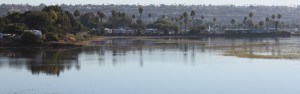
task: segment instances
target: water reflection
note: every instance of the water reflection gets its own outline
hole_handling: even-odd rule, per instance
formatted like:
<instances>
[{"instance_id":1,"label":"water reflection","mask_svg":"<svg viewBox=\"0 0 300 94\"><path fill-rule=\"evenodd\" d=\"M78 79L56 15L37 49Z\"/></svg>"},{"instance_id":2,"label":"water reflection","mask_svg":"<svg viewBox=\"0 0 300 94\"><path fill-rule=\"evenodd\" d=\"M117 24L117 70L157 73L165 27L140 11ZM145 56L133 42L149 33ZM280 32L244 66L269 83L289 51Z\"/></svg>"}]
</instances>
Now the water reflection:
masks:
<instances>
[{"instance_id":1,"label":"water reflection","mask_svg":"<svg viewBox=\"0 0 300 94\"><path fill-rule=\"evenodd\" d=\"M291 55L293 53L298 53L299 42L295 42L300 38L295 37L289 38L240 38L236 39L232 38L206 38L196 37L188 38L183 37L179 38L145 38L141 39L135 38L115 38L99 41L90 42L95 46L78 49L45 49L39 48L35 49L29 48L0 48L0 68L7 67L18 69L22 69L25 68L31 71L32 75L43 74L59 76L61 72L74 68L80 70L82 64L96 62L101 65L108 64L115 66L128 63L137 63L141 68L147 65L147 63L178 63L189 64L193 66L200 62L208 56L213 56L225 54L225 55L249 58L266 58L270 59L275 58L300 58L299 54ZM217 57L212 59L218 59Z\"/></svg>"},{"instance_id":2,"label":"water reflection","mask_svg":"<svg viewBox=\"0 0 300 94\"><path fill-rule=\"evenodd\" d=\"M20 69L25 68L31 71L32 74L38 74L43 73L49 75L55 75L59 76L62 71L70 69L73 67L80 70L80 66L78 62L78 55L80 52L80 50L76 50L56 49L41 49L21 48L9 48L7 49L1 49L0 55L1 59L1 65L8 64L9 67L12 68Z\"/></svg>"}]
</instances>

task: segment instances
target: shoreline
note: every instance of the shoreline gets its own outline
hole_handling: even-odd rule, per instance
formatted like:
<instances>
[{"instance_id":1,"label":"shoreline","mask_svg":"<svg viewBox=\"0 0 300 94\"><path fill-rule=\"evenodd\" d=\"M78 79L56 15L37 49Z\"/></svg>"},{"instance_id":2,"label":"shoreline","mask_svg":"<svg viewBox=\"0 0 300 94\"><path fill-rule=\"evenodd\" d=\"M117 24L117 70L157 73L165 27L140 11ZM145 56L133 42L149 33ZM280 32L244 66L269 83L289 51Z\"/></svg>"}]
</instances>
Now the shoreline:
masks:
<instances>
[{"instance_id":1,"label":"shoreline","mask_svg":"<svg viewBox=\"0 0 300 94\"><path fill-rule=\"evenodd\" d=\"M224 36L224 34L219 34L221 35L215 34L202 34L200 35L138 35L140 36L132 35L110 35L98 36L94 36L85 40L81 41L70 42L62 41L53 41L47 42L40 44L22 44L17 42L5 43L0 43L0 48L79 48L93 46L88 42L95 41L101 41L106 39L117 38L139 38L143 39L148 38L179 38L184 37L186 38L191 37L189 38L196 37L211 37L230 38L261 38L280 37L285 37L300 36L292 34L287 36L283 35L278 36L274 35L260 36L240 36L236 35Z\"/></svg>"}]
</instances>

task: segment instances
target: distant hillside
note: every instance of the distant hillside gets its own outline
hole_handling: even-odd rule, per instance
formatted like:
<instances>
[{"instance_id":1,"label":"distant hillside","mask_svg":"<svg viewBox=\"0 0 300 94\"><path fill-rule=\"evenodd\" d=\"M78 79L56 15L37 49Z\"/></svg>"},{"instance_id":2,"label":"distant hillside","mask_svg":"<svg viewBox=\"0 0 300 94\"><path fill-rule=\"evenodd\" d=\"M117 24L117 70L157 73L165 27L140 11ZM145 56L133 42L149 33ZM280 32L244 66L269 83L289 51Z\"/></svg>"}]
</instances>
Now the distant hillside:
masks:
<instances>
[{"instance_id":1,"label":"distant hillside","mask_svg":"<svg viewBox=\"0 0 300 94\"><path fill-rule=\"evenodd\" d=\"M204 20L207 22L213 22L214 16L217 20L217 24L230 24L230 19L236 19L236 23L242 23L244 17L248 15L250 11L254 13L252 20L257 23L260 21L264 21L266 17L270 17L273 14L282 14L281 22L283 22L290 25L294 25L299 24L300 14L300 6L289 7L287 6L244 6L224 5L220 5L216 6L212 5L191 5L187 6L181 5L148 5L146 6L142 6L144 10L143 19L148 19L148 13L152 13L151 21L155 20L163 15L167 17L177 17L184 12L188 12L189 13L193 10L196 12L195 19L199 18L203 15L205 18ZM130 15L134 14L134 15L138 16L138 11L139 5L66 5L62 4L64 5L60 5L63 9L72 12L74 12L77 8L81 13L90 12L96 13L97 11L101 11L107 15L111 15L111 11L114 10L124 12ZM9 12L16 11L23 12L31 10L40 10L47 5L42 4L38 6L24 5L12 5L2 4L0 7L0 15L5 15Z\"/></svg>"}]
</instances>

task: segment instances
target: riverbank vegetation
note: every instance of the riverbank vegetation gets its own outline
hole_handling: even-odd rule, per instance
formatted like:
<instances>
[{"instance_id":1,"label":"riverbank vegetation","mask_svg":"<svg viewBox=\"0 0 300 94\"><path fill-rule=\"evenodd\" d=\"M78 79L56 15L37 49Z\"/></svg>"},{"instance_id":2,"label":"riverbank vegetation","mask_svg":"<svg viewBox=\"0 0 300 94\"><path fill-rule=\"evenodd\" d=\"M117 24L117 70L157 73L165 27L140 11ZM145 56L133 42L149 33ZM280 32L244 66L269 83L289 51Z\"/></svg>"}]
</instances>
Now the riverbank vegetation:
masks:
<instances>
[{"instance_id":1,"label":"riverbank vegetation","mask_svg":"<svg viewBox=\"0 0 300 94\"><path fill-rule=\"evenodd\" d=\"M15 12L8 12L6 16L0 17L1 44L16 42L26 44L41 44L49 42L59 42L57 43L65 42L69 43L87 40L96 36L107 35L105 36L124 35L139 36L143 35L166 36L174 35L187 36L194 36L216 34L218 35L223 34L237 34L241 33L245 34L268 34L268 32L275 32L280 31L280 25L284 23L279 20L283 17L281 14L272 15L270 20L267 16L265 21L256 22L251 19L256 15L251 11L249 15L244 17L243 23L237 23L235 18L232 19L229 25L223 25L217 24L218 18L208 19L203 15L201 15L201 19L195 19L196 11L192 10L189 12L184 12L180 15L176 16L172 16L162 15L154 21L151 13L145 14L145 11L142 6L138 6L137 14L128 14L124 11L111 10L112 13L106 14L100 10L96 13L90 12L82 12L78 10L72 11L64 10L59 5L52 6L46 6L40 11ZM144 19L143 15L148 17L148 19ZM263 29L267 27L267 30Z\"/></svg>"}]
</instances>

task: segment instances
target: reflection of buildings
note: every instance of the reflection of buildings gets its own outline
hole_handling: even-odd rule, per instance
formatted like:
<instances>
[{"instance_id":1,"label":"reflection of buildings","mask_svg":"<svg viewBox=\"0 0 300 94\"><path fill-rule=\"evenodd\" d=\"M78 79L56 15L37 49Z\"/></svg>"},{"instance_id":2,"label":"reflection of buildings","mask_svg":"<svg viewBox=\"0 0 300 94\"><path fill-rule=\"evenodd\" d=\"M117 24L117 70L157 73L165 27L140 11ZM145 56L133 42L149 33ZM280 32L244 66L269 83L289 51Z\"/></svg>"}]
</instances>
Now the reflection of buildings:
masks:
<instances>
[{"instance_id":1,"label":"reflection of buildings","mask_svg":"<svg viewBox=\"0 0 300 94\"><path fill-rule=\"evenodd\" d=\"M277 38L262 38L264 39L256 38L252 38L242 39L242 41L233 41L231 44L230 48L232 48L228 51L229 53L229 55L234 56L252 58L282 58L286 56L284 55L288 56L287 54L291 55L294 59L295 58L289 50L289 49L293 49L289 43L289 45L285 45L285 42L280 43L280 38L276 37Z\"/></svg>"}]
</instances>

